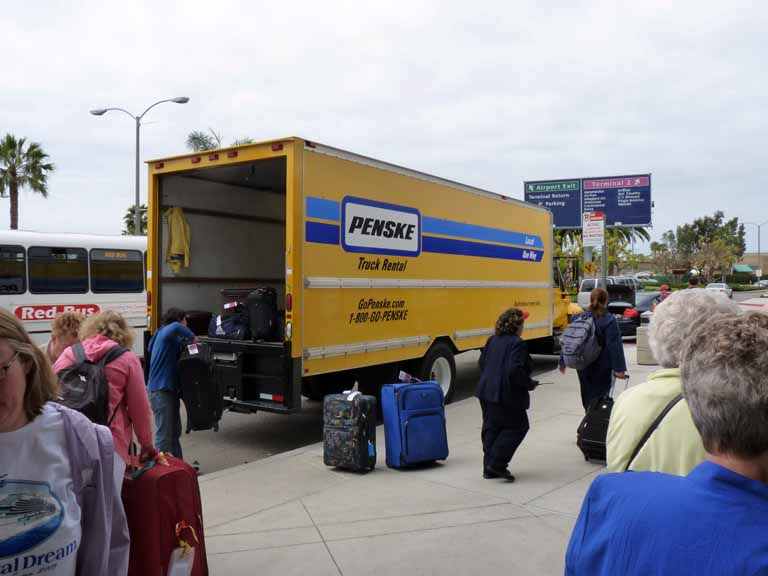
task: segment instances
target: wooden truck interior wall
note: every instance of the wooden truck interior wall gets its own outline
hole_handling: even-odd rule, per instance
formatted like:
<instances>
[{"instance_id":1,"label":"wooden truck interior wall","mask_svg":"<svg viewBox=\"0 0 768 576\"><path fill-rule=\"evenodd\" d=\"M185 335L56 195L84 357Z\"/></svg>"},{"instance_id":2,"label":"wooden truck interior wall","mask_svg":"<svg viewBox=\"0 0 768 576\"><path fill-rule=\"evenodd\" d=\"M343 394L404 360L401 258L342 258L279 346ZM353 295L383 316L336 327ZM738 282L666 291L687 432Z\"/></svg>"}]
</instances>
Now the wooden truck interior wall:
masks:
<instances>
[{"instance_id":1,"label":"wooden truck interior wall","mask_svg":"<svg viewBox=\"0 0 768 576\"><path fill-rule=\"evenodd\" d=\"M169 307L179 307L188 310L205 310L218 314L222 305L221 289L254 288L267 285L277 289L279 310L284 310L285 292L285 253L286 185L285 158L278 158L247 163L161 177L160 188L162 218L159 242L161 274L158 304L161 316ZM174 273L165 261L168 245L168 222L164 212L171 207L181 207L190 226L190 266Z\"/></svg>"}]
</instances>

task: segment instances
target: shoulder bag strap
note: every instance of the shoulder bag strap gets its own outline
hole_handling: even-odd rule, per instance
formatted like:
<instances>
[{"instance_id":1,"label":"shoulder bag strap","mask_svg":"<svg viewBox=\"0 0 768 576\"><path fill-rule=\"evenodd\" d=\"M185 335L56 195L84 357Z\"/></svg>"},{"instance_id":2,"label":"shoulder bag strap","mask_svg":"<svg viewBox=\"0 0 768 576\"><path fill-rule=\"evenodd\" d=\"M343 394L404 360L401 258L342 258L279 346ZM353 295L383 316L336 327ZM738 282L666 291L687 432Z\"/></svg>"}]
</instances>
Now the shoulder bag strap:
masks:
<instances>
[{"instance_id":1,"label":"shoulder bag strap","mask_svg":"<svg viewBox=\"0 0 768 576\"><path fill-rule=\"evenodd\" d=\"M125 347L117 345L110 349L101 359L100 363L103 367L116 360L125 353L129 350Z\"/></svg>"},{"instance_id":2,"label":"shoulder bag strap","mask_svg":"<svg viewBox=\"0 0 768 576\"><path fill-rule=\"evenodd\" d=\"M683 394L679 394L670 401L653 422L648 429L637 445L624 471L628 471L633 462L641 450L647 442L653 433L660 424L664 418L679 401L683 398Z\"/></svg>"},{"instance_id":3,"label":"shoulder bag strap","mask_svg":"<svg viewBox=\"0 0 768 576\"><path fill-rule=\"evenodd\" d=\"M83 345L81 342L76 342L72 347L75 364L80 364L86 361L87 359Z\"/></svg>"},{"instance_id":4,"label":"shoulder bag strap","mask_svg":"<svg viewBox=\"0 0 768 576\"><path fill-rule=\"evenodd\" d=\"M100 362L102 369L110 363L116 360L129 350L126 348L118 345L110 349L102 358ZM126 402L124 396L116 406L107 423L107 427L111 426L111 424L115 417L117 412L122 404Z\"/></svg>"}]
</instances>

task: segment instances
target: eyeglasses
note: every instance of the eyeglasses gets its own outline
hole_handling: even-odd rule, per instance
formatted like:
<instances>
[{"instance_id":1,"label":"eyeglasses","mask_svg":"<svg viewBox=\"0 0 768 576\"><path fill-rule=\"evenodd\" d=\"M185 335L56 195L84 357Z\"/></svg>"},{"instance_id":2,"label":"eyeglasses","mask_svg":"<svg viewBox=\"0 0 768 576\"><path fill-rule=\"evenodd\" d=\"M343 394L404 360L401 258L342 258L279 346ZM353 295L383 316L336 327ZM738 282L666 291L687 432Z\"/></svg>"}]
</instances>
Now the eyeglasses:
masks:
<instances>
[{"instance_id":1,"label":"eyeglasses","mask_svg":"<svg viewBox=\"0 0 768 576\"><path fill-rule=\"evenodd\" d=\"M8 371L13 364L17 359L19 355L18 351L13 354L13 355L9 361L6 364L0 365L0 380L5 380Z\"/></svg>"}]
</instances>

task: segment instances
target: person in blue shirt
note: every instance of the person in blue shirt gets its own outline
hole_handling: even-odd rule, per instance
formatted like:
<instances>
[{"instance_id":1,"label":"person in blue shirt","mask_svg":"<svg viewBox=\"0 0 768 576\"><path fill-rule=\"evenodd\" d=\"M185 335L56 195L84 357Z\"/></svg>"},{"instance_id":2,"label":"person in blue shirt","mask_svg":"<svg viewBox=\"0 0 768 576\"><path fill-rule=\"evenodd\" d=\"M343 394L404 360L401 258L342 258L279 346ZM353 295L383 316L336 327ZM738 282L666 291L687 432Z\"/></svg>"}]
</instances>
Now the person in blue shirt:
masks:
<instances>
[{"instance_id":1,"label":"person in blue shirt","mask_svg":"<svg viewBox=\"0 0 768 576\"><path fill-rule=\"evenodd\" d=\"M192 341L196 341L196 336L187 326L187 319L185 311L178 308L170 308L163 317L162 326L154 335L149 344L150 364L148 382L148 389L155 422L155 446L157 450L170 453L177 458L182 458L182 449L180 443L181 430L180 403L180 393L177 381L178 372L177 367L183 344Z\"/></svg>"},{"instance_id":2,"label":"person in blue shirt","mask_svg":"<svg viewBox=\"0 0 768 576\"><path fill-rule=\"evenodd\" d=\"M681 375L684 395L708 455L707 459L685 477L652 472L630 472L603 475L594 480L585 498L566 553L565 575L575 576L671 574L722 575L768 575L768 377L768 315L754 313L743 315L714 315L690 334L681 357Z\"/></svg>"},{"instance_id":3,"label":"person in blue shirt","mask_svg":"<svg viewBox=\"0 0 768 576\"><path fill-rule=\"evenodd\" d=\"M594 288L590 294L590 305L585 314L590 315L594 318L596 338L601 347L600 355L594 362L585 368L577 371L579 381L583 407L586 411L592 402L609 394L615 377L621 379L626 377L626 364L621 333L616 319L613 314L607 313L609 294L604 288ZM565 373L566 367L561 354L560 363L560 372Z\"/></svg>"}]
</instances>

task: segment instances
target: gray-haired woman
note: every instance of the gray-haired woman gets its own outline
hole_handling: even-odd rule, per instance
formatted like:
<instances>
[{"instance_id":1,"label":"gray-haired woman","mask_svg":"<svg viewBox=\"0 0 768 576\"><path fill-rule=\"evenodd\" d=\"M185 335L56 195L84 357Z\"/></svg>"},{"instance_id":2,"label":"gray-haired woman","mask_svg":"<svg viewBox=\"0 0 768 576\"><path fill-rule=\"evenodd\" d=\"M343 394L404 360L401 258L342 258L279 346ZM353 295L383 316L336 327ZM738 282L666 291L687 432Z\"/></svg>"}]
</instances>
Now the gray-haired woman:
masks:
<instances>
[{"instance_id":1,"label":"gray-haired woman","mask_svg":"<svg viewBox=\"0 0 768 576\"><path fill-rule=\"evenodd\" d=\"M612 411L607 438L607 462L609 471L618 472L628 469L656 471L685 476L706 457L700 434L696 429L686 402L682 397L680 370L681 355L688 338L695 329L710 322L713 316L720 314L739 314L739 307L721 294L704 290L684 290L673 293L655 308L650 327L650 348L662 369L651 374L645 383L627 390L618 397ZM636 455L632 458L641 441L657 418L669 406L669 411Z\"/></svg>"}]
</instances>

